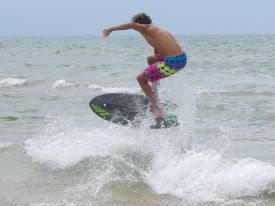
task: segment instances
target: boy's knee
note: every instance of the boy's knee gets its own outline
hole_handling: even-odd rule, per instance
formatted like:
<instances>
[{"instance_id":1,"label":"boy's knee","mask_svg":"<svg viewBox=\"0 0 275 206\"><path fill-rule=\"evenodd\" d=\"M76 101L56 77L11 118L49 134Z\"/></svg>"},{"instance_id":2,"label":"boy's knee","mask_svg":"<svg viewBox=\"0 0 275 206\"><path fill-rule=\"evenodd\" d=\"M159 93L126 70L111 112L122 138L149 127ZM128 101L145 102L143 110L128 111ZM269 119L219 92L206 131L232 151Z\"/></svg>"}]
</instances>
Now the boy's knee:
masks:
<instances>
[{"instance_id":1,"label":"boy's knee","mask_svg":"<svg viewBox=\"0 0 275 206\"><path fill-rule=\"evenodd\" d=\"M147 82L147 81L143 73L137 76L137 81L141 83Z\"/></svg>"},{"instance_id":2,"label":"boy's knee","mask_svg":"<svg viewBox=\"0 0 275 206\"><path fill-rule=\"evenodd\" d=\"M140 82L142 79L142 75L141 74L136 77L138 82Z\"/></svg>"},{"instance_id":3,"label":"boy's knee","mask_svg":"<svg viewBox=\"0 0 275 206\"><path fill-rule=\"evenodd\" d=\"M148 56L147 59L148 64L150 65L156 63L156 60L154 56Z\"/></svg>"}]
</instances>

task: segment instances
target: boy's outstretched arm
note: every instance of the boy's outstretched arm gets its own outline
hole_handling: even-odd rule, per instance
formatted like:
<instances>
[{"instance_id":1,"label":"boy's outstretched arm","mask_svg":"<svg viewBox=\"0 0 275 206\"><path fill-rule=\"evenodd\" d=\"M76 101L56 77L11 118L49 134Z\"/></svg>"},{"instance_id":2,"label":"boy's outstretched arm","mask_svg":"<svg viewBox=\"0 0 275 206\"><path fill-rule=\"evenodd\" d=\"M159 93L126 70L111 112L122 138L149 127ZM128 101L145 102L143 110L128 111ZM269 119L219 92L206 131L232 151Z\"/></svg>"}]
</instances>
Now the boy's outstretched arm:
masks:
<instances>
[{"instance_id":1,"label":"boy's outstretched arm","mask_svg":"<svg viewBox=\"0 0 275 206\"><path fill-rule=\"evenodd\" d=\"M133 29L140 32L145 32L145 31L147 27L146 25L137 23L127 23L123 24L105 29L103 31L103 37L107 37L112 31L121 30L126 30Z\"/></svg>"}]
</instances>

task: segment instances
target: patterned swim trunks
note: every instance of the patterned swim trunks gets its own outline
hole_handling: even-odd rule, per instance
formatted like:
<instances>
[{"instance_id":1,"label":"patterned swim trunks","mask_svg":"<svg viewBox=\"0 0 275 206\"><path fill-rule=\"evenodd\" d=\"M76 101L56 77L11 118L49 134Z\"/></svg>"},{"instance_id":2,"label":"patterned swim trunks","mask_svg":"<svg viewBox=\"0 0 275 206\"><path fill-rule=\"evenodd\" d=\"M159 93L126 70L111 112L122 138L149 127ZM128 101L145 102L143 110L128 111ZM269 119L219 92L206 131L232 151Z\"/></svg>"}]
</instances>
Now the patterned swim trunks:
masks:
<instances>
[{"instance_id":1,"label":"patterned swim trunks","mask_svg":"<svg viewBox=\"0 0 275 206\"><path fill-rule=\"evenodd\" d=\"M187 62L187 57L184 52L183 54L176 56L169 57L165 57L164 60L159 54L155 54L155 56L160 62L153 64L146 68L143 73L144 73L145 76L147 81L154 82L162 78L164 78L176 73L182 69L183 68L184 68Z\"/></svg>"}]
</instances>

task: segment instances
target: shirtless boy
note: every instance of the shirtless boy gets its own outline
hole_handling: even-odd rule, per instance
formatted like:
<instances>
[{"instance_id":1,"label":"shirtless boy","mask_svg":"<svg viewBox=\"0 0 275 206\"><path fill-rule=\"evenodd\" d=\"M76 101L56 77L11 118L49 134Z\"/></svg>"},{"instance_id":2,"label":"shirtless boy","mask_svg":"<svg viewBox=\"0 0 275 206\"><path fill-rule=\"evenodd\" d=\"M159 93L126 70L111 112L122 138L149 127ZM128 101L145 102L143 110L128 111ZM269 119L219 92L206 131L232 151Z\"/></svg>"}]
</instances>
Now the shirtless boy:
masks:
<instances>
[{"instance_id":1,"label":"shirtless boy","mask_svg":"<svg viewBox=\"0 0 275 206\"><path fill-rule=\"evenodd\" d=\"M149 56L147 59L149 67L145 68L143 72L136 77L142 89L148 98L152 108L153 108L153 115L158 118L164 115L163 111L160 107L156 96L148 82L155 82L160 79L170 76L181 70L186 64L187 59L185 54L173 36L168 32L152 24L150 17L144 13L140 13L133 16L132 22L116 26L111 27L103 30L103 36L106 37L112 32L118 30L124 30L133 29L137 31L142 34L149 44L154 48L155 53L153 56Z\"/></svg>"}]
</instances>

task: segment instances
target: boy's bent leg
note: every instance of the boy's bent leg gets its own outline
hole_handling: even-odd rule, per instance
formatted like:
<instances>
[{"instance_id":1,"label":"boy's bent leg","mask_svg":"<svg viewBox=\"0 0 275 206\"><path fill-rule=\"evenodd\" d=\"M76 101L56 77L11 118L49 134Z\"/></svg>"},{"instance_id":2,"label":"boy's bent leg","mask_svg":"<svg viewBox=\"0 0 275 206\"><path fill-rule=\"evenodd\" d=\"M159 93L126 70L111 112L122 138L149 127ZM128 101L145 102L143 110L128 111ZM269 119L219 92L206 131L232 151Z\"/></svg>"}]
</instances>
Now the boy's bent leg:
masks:
<instances>
[{"instance_id":1,"label":"boy's bent leg","mask_svg":"<svg viewBox=\"0 0 275 206\"><path fill-rule=\"evenodd\" d=\"M164 60L164 58L158 53L154 53L156 54L147 57L147 59L148 65L152 65L158 62L160 62ZM150 83L151 87L151 88L155 95L158 100L159 95L158 94L158 90L159 82L158 80Z\"/></svg>"},{"instance_id":2,"label":"boy's bent leg","mask_svg":"<svg viewBox=\"0 0 275 206\"><path fill-rule=\"evenodd\" d=\"M148 56L147 59L148 65L151 65L157 62L158 62L158 61L157 57L156 57L152 55L153 56Z\"/></svg>"},{"instance_id":3,"label":"boy's bent leg","mask_svg":"<svg viewBox=\"0 0 275 206\"><path fill-rule=\"evenodd\" d=\"M154 53L156 54L147 57L148 66L149 65L151 65L155 63L160 62L164 60L163 56L162 56L158 53Z\"/></svg>"},{"instance_id":4,"label":"boy's bent leg","mask_svg":"<svg viewBox=\"0 0 275 206\"><path fill-rule=\"evenodd\" d=\"M159 117L163 115L164 115L164 113L159 106L158 103L157 97L156 97L145 76L143 72L142 74L138 75L137 77L138 83L139 81L140 86L148 98L150 103L151 103L154 108L154 113L153 111L154 116Z\"/></svg>"},{"instance_id":5,"label":"boy's bent leg","mask_svg":"<svg viewBox=\"0 0 275 206\"><path fill-rule=\"evenodd\" d=\"M156 82L153 82L149 85L151 85L151 88L154 93L157 99L158 97L158 89L159 81L154 81ZM148 65L152 65L158 62L159 59L158 59L156 55L150 55L152 56L148 56L147 59Z\"/></svg>"}]
</instances>

